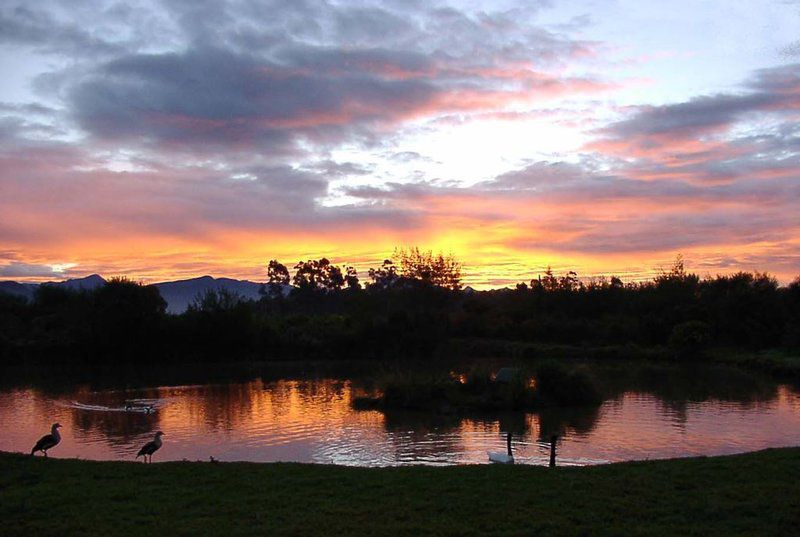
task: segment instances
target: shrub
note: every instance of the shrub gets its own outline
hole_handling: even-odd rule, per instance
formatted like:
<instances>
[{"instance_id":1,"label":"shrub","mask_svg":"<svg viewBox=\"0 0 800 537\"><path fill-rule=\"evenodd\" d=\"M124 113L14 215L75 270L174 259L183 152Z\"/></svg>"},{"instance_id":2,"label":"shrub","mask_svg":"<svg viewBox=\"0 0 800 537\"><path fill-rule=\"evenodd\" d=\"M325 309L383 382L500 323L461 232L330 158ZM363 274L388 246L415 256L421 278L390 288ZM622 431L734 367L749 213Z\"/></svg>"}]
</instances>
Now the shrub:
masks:
<instances>
[{"instance_id":1,"label":"shrub","mask_svg":"<svg viewBox=\"0 0 800 537\"><path fill-rule=\"evenodd\" d=\"M679 358L683 358L694 357L707 347L710 341L710 330L708 324L704 322L693 320L676 325L672 330L668 342L669 345L674 351Z\"/></svg>"},{"instance_id":2,"label":"shrub","mask_svg":"<svg viewBox=\"0 0 800 537\"><path fill-rule=\"evenodd\" d=\"M602 396L596 384L590 374L583 368L570 368L558 362L546 362L537 366L535 378L535 391L537 403L542 406L554 406L558 405L565 406L595 405L602 402Z\"/></svg>"}]
</instances>

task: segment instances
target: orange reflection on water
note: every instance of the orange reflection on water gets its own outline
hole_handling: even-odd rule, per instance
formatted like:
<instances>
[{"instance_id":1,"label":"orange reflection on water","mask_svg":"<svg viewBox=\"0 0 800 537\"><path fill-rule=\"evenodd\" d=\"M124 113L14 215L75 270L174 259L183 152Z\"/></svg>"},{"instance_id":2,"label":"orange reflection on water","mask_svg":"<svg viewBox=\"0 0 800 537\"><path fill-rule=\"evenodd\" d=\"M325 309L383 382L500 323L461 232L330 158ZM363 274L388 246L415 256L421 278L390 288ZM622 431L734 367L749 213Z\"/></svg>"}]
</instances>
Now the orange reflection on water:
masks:
<instances>
[{"instance_id":1,"label":"orange reflection on water","mask_svg":"<svg viewBox=\"0 0 800 537\"><path fill-rule=\"evenodd\" d=\"M318 379L165 387L137 390L94 391L82 385L68 393L55 396L34 388L0 391L0 450L27 451L55 420L62 424L63 442L52 451L50 456L133 460L137 450L158 430L165 431L164 446L154 460L207 460L292 461L362 465L486 463L486 452L505 449L505 432L512 431L515 456L522 463L547 464L549 435L558 433L560 464L587 464L610 461L738 452L800 443L800 395L786 386L737 401L709 398L702 401L666 400L650 393L628 391L596 408L547 409L539 413L461 416L400 412L356 411L351 408L352 398L360 393L350 380Z\"/></svg>"}]
</instances>

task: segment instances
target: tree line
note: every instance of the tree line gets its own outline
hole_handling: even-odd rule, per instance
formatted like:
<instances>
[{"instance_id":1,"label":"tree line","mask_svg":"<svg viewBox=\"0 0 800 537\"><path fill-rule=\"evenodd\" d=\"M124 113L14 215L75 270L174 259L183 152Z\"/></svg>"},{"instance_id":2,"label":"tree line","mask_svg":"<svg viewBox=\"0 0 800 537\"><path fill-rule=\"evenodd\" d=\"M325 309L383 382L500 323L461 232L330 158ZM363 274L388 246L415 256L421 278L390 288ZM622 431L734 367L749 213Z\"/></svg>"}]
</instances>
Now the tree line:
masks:
<instances>
[{"instance_id":1,"label":"tree line","mask_svg":"<svg viewBox=\"0 0 800 537\"><path fill-rule=\"evenodd\" d=\"M435 254L431 251L423 251L416 247L396 248L391 259L384 260L378 269L371 268L368 272L369 281L365 286L370 289L383 289L395 286L430 285L452 290L461 290L462 264L453 255ZM267 266L267 280L262 293L274 298L285 293L286 288L291 285L298 291L320 291L361 290L362 286L356 269L350 265L340 266L334 265L326 257L318 260L299 261L294 267L295 273L291 276L288 267L277 260L271 260Z\"/></svg>"},{"instance_id":2,"label":"tree line","mask_svg":"<svg viewBox=\"0 0 800 537\"><path fill-rule=\"evenodd\" d=\"M766 273L746 272L703 278L686 270L681 259L649 281L625 283L618 277L582 279L572 270L556 276L550 269L510 289L476 291L461 289L462 265L456 258L412 248L397 250L362 282L352 265L335 265L325 258L298 262L292 270L275 259L267 263L261 299L251 301L223 289L200 295L184 314L170 315L156 287L118 278L93 291L71 291L62 287L41 285L31 301L0 293L0 357L5 364L37 362L75 364L210 362L282 359L364 359L430 357L443 352L453 342L476 341L503 344L512 342L592 348L623 345L667 349L670 356L691 359L711 347L732 347L748 349L800 348L800 277L785 287Z\"/></svg>"}]
</instances>

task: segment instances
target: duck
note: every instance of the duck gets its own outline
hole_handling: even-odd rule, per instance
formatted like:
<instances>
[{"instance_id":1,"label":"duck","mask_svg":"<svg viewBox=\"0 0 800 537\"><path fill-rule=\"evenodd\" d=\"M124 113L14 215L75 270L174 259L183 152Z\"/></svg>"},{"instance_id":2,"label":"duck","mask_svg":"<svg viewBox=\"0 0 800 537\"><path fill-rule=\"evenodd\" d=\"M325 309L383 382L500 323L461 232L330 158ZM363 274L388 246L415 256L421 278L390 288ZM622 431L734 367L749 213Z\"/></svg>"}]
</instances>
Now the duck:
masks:
<instances>
[{"instance_id":1,"label":"duck","mask_svg":"<svg viewBox=\"0 0 800 537\"><path fill-rule=\"evenodd\" d=\"M51 427L51 433L44 436L38 440L38 441L32 449L29 455L33 456L35 452L40 451L47 457L47 451L59 444L61 440L61 436L58 429L62 427L59 423L54 423Z\"/></svg>"},{"instance_id":2,"label":"duck","mask_svg":"<svg viewBox=\"0 0 800 537\"><path fill-rule=\"evenodd\" d=\"M161 448L162 444L161 437L165 434L161 431L157 431L153 440L144 445L139 451L136 456L136 459L141 456L143 456L145 462L148 462L148 455L149 457L149 462L152 462L152 456L157 450Z\"/></svg>"}]
</instances>

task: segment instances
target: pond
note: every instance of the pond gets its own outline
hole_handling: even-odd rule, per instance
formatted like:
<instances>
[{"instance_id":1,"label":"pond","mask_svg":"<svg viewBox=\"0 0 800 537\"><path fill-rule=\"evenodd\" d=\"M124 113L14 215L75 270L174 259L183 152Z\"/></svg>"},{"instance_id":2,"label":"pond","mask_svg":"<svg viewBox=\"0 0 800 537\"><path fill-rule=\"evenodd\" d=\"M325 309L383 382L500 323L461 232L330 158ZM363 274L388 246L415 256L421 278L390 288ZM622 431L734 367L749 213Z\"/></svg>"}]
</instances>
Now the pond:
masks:
<instances>
[{"instance_id":1,"label":"pond","mask_svg":"<svg viewBox=\"0 0 800 537\"><path fill-rule=\"evenodd\" d=\"M558 465L587 465L619 461L733 453L800 444L800 394L796 389L748 372L717 366L645 366L620 363L593 367L608 397L598 408L554 408L535 413L453 415L352 409L352 399L363 392L365 375L346 377L307 373L275 379L271 376L216 383L125 389L80 385L54 390L31 385L0 388L0 450L27 452L55 421L62 423L62 443L51 451L50 456L106 460L133 460L138 449L159 430L164 431L164 444L153 460L165 460L288 461L365 466L418 464L441 465L488 462L487 451L505 451L505 434L512 431L515 460L525 464L548 464L550 431L559 431Z\"/></svg>"}]
</instances>

